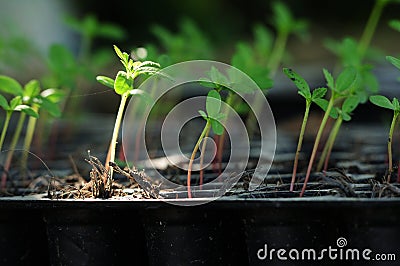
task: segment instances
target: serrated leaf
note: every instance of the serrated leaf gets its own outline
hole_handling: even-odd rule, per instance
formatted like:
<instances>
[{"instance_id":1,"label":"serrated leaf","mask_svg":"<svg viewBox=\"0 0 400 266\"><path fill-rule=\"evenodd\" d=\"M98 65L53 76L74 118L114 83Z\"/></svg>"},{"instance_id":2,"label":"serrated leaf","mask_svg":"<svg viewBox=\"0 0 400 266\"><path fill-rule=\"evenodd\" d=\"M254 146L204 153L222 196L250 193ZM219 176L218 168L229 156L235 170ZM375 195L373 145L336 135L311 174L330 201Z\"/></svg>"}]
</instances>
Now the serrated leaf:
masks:
<instances>
[{"instance_id":1,"label":"serrated leaf","mask_svg":"<svg viewBox=\"0 0 400 266\"><path fill-rule=\"evenodd\" d=\"M395 110L395 108L391 101L387 98L385 96L379 95L374 95L369 97L370 102L380 107L389 109L394 110Z\"/></svg>"},{"instance_id":2,"label":"serrated leaf","mask_svg":"<svg viewBox=\"0 0 400 266\"><path fill-rule=\"evenodd\" d=\"M349 66L348 66L340 73L336 80L336 83L335 90L339 92L342 92L350 88L356 79L357 77L357 71L355 67Z\"/></svg>"},{"instance_id":3,"label":"serrated leaf","mask_svg":"<svg viewBox=\"0 0 400 266\"><path fill-rule=\"evenodd\" d=\"M320 98L323 98L325 95L327 91L327 88L323 88L323 87L321 88L317 88L312 91L312 100Z\"/></svg>"},{"instance_id":4,"label":"serrated leaf","mask_svg":"<svg viewBox=\"0 0 400 266\"><path fill-rule=\"evenodd\" d=\"M400 59L398 59L392 56L388 56L386 57L387 61L388 61L393 65L400 70Z\"/></svg>"},{"instance_id":5,"label":"serrated leaf","mask_svg":"<svg viewBox=\"0 0 400 266\"><path fill-rule=\"evenodd\" d=\"M319 106L322 110L326 112L328 107L329 103L326 99L318 98L320 99L315 99L313 102ZM333 118L336 119L338 116L338 110L337 112L336 108L332 108L329 115Z\"/></svg>"},{"instance_id":6,"label":"serrated leaf","mask_svg":"<svg viewBox=\"0 0 400 266\"><path fill-rule=\"evenodd\" d=\"M112 89L114 89L114 80L111 78L104 76L97 76L96 79L98 82Z\"/></svg>"},{"instance_id":7,"label":"serrated leaf","mask_svg":"<svg viewBox=\"0 0 400 266\"><path fill-rule=\"evenodd\" d=\"M211 90L208 94L206 100L206 108L208 116L208 117L213 118L214 118L219 114L221 106L221 98L219 93L215 90Z\"/></svg>"},{"instance_id":8,"label":"serrated leaf","mask_svg":"<svg viewBox=\"0 0 400 266\"><path fill-rule=\"evenodd\" d=\"M309 99L311 98L311 94L309 85L308 84L301 76L291 69L289 68L284 68L283 71L290 80L294 83L301 93L301 95L307 99Z\"/></svg>"},{"instance_id":9,"label":"serrated leaf","mask_svg":"<svg viewBox=\"0 0 400 266\"><path fill-rule=\"evenodd\" d=\"M119 71L115 80L114 85L114 89L117 94L122 95L132 89L133 85L133 80L128 76L126 72L120 71Z\"/></svg>"},{"instance_id":10,"label":"serrated leaf","mask_svg":"<svg viewBox=\"0 0 400 266\"><path fill-rule=\"evenodd\" d=\"M214 133L218 135L222 135L224 131L224 128L222 124L217 120L210 118L211 127L212 127Z\"/></svg>"},{"instance_id":11,"label":"serrated leaf","mask_svg":"<svg viewBox=\"0 0 400 266\"><path fill-rule=\"evenodd\" d=\"M198 111L202 117L206 120L208 120L207 114L203 111L202 110L198 110Z\"/></svg>"},{"instance_id":12,"label":"serrated leaf","mask_svg":"<svg viewBox=\"0 0 400 266\"><path fill-rule=\"evenodd\" d=\"M12 78L4 75L0 75L0 91L14 95L22 95L23 93L23 89L19 82Z\"/></svg>"},{"instance_id":13,"label":"serrated leaf","mask_svg":"<svg viewBox=\"0 0 400 266\"><path fill-rule=\"evenodd\" d=\"M333 90L335 88L334 79L332 75L328 70L324 69L323 68L323 73L327 82L328 89L329 88Z\"/></svg>"}]
</instances>

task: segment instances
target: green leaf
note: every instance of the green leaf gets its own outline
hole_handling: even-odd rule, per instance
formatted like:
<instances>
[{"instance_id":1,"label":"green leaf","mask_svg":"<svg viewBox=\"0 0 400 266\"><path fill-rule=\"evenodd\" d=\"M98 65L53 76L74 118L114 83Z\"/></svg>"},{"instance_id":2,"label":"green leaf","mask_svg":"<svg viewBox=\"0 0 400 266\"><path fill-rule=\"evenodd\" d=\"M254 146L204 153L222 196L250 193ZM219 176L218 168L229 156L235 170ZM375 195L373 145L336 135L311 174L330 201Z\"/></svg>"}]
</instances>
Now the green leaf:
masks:
<instances>
[{"instance_id":1,"label":"green leaf","mask_svg":"<svg viewBox=\"0 0 400 266\"><path fill-rule=\"evenodd\" d=\"M97 76L96 79L98 82L112 89L114 89L114 80L111 78L104 76Z\"/></svg>"},{"instance_id":2,"label":"green leaf","mask_svg":"<svg viewBox=\"0 0 400 266\"><path fill-rule=\"evenodd\" d=\"M342 105L342 111L348 114L352 112L358 105L360 102L360 101L359 97L355 96L351 96L347 98L346 98Z\"/></svg>"},{"instance_id":3,"label":"green leaf","mask_svg":"<svg viewBox=\"0 0 400 266\"><path fill-rule=\"evenodd\" d=\"M208 94L206 100L206 108L208 115L208 117L213 118L214 118L219 114L221 106L221 98L219 93L215 90L211 90Z\"/></svg>"},{"instance_id":4,"label":"green leaf","mask_svg":"<svg viewBox=\"0 0 400 266\"><path fill-rule=\"evenodd\" d=\"M70 51L64 46L59 44L55 44L50 47L49 52L49 63L51 68L55 71L60 74L66 74L63 72L69 72L67 71L75 70L77 67L75 58L71 51Z\"/></svg>"},{"instance_id":5,"label":"green leaf","mask_svg":"<svg viewBox=\"0 0 400 266\"><path fill-rule=\"evenodd\" d=\"M351 120L351 116L347 113L346 112L342 112L341 115L343 120L346 121L350 121Z\"/></svg>"},{"instance_id":6,"label":"green leaf","mask_svg":"<svg viewBox=\"0 0 400 266\"><path fill-rule=\"evenodd\" d=\"M388 56L387 55L386 59L397 68L400 70L400 59L394 58L396 57Z\"/></svg>"},{"instance_id":7,"label":"green leaf","mask_svg":"<svg viewBox=\"0 0 400 266\"><path fill-rule=\"evenodd\" d=\"M65 93L62 91L57 89L51 88L50 88L41 92L40 95L41 97L45 98L54 103L58 103L59 102L65 97Z\"/></svg>"},{"instance_id":8,"label":"green leaf","mask_svg":"<svg viewBox=\"0 0 400 266\"><path fill-rule=\"evenodd\" d=\"M200 78L198 81L200 85L204 87L209 88L215 89L216 87L216 86L213 82L206 78Z\"/></svg>"},{"instance_id":9,"label":"green leaf","mask_svg":"<svg viewBox=\"0 0 400 266\"><path fill-rule=\"evenodd\" d=\"M396 111L399 111L400 110L400 106L399 102L397 98L393 98L392 103Z\"/></svg>"},{"instance_id":10,"label":"green leaf","mask_svg":"<svg viewBox=\"0 0 400 266\"><path fill-rule=\"evenodd\" d=\"M9 106L10 109L8 110L14 110L18 105L22 104L22 100L21 96L17 96L15 97L10 101Z\"/></svg>"},{"instance_id":11,"label":"green leaf","mask_svg":"<svg viewBox=\"0 0 400 266\"><path fill-rule=\"evenodd\" d=\"M6 111L10 109L10 107L7 100L4 96L0 95L0 105L5 111L6 109Z\"/></svg>"},{"instance_id":12,"label":"green leaf","mask_svg":"<svg viewBox=\"0 0 400 266\"><path fill-rule=\"evenodd\" d=\"M334 79L332 75L328 70L324 69L323 70L323 71L325 78L326 79L328 88L331 88L329 89L334 90L335 86L334 83Z\"/></svg>"},{"instance_id":13,"label":"green leaf","mask_svg":"<svg viewBox=\"0 0 400 266\"><path fill-rule=\"evenodd\" d=\"M328 107L329 103L326 99L318 98L320 99L316 99L312 101L319 106L322 110L326 112ZM332 108L330 114L329 114L332 118L336 119L338 116L338 110L337 112L336 108Z\"/></svg>"},{"instance_id":14,"label":"green leaf","mask_svg":"<svg viewBox=\"0 0 400 266\"><path fill-rule=\"evenodd\" d=\"M2 75L0 75L0 91L14 95L22 95L23 93L23 89L21 85L14 79L10 77Z\"/></svg>"},{"instance_id":15,"label":"green leaf","mask_svg":"<svg viewBox=\"0 0 400 266\"><path fill-rule=\"evenodd\" d=\"M56 117L60 117L62 113L58 104L44 97L40 97L41 103L41 110L44 110L48 112L51 116Z\"/></svg>"},{"instance_id":16,"label":"green leaf","mask_svg":"<svg viewBox=\"0 0 400 266\"><path fill-rule=\"evenodd\" d=\"M138 89L134 89L129 91L129 94L133 96L138 96L148 104L150 105L153 104L154 101L150 94L142 90Z\"/></svg>"},{"instance_id":17,"label":"green leaf","mask_svg":"<svg viewBox=\"0 0 400 266\"><path fill-rule=\"evenodd\" d=\"M114 89L117 94L122 95L132 89L133 85L133 79L129 77L128 76L126 72L120 71L119 71L115 80L114 85Z\"/></svg>"},{"instance_id":18,"label":"green leaf","mask_svg":"<svg viewBox=\"0 0 400 266\"><path fill-rule=\"evenodd\" d=\"M341 92L342 92L350 88L356 79L357 77L357 71L355 67L349 66L348 66L341 72L336 80L336 88L335 86L336 91Z\"/></svg>"},{"instance_id":19,"label":"green leaf","mask_svg":"<svg viewBox=\"0 0 400 266\"><path fill-rule=\"evenodd\" d=\"M389 22L389 26L394 29L400 32L400 20L392 20Z\"/></svg>"},{"instance_id":20,"label":"green leaf","mask_svg":"<svg viewBox=\"0 0 400 266\"><path fill-rule=\"evenodd\" d=\"M23 99L24 102L26 103L30 103L32 99L40 94L40 86L39 81L35 80L31 80L24 86Z\"/></svg>"},{"instance_id":21,"label":"green leaf","mask_svg":"<svg viewBox=\"0 0 400 266\"><path fill-rule=\"evenodd\" d=\"M202 117L206 120L208 120L208 116L207 115L204 111L200 110L198 111Z\"/></svg>"},{"instance_id":22,"label":"green leaf","mask_svg":"<svg viewBox=\"0 0 400 266\"><path fill-rule=\"evenodd\" d=\"M321 88L317 88L312 91L312 100L318 99L319 98L323 98L325 95L327 91L327 88L323 88L323 87Z\"/></svg>"},{"instance_id":23,"label":"green leaf","mask_svg":"<svg viewBox=\"0 0 400 266\"><path fill-rule=\"evenodd\" d=\"M284 68L283 71L286 75L287 76L289 77L299 90L300 94L306 98L306 99L310 99L311 98L311 94L309 85L308 84L301 76L291 69L289 68Z\"/></svg>"},{"instance_id":24,"label":"green leaf","mask_svg":"<svg viewBox=\"0 0 400 266\"><path fill-rule=\"evenodd\" d=\"M33 109L30 106L26 105L19 105L14 108L15 111L20 111L25 113L29 116L36 118L39 118L39 114Z\"/></svg>"},{"instance_id":25,"label":"green leaf","mask_svg":"<svg viewBox=\"0 0 400 266\"><path fill-rule=\"evenodd\" d=\"M213 130L215 134L220 135L222 135L224 131L224 128L222 124L217 120L210 118L210 122Z\"/></svg>"},{"instance_id":26,"label":"green leaf","mask_svg":"<svg viewBox=\"0 0 400 266\"><path fill-rule=\"evenodd\" d=\"M395 110L395 108L391 101L390 100L384 96L380 95L374 95L369 97L370 102L380 107L386 108L388 109Z\"/></svg>"}]
</instances>

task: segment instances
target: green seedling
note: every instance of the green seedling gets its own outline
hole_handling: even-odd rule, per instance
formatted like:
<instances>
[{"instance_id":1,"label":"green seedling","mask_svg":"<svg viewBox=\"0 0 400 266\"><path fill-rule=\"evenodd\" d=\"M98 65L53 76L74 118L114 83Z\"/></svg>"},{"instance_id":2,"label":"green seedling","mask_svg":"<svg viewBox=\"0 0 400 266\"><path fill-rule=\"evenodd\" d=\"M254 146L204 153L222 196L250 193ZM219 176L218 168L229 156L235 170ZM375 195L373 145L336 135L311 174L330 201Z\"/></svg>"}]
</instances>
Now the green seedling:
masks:
<instances>
[{"instance_id":1,"label":"green seedling","mask_svg":"<svg viewBox=\"0 0 400 266\"><path fill-rule=\"evenodd\" d=\"M389 182L393 171L392 154L392 140L394 129L398 119L398 117L400 113L400 106L399 102L397 98L393 98L392 102L387 98L385 96L379 95L372 95L374 96L370 96L370 102L380 107L388 109L393 110L393 116L389 132L388 145L387 143L388 153L388 171L387 182Z\"/></svg>"},{"instance_id":2,"label":"green seedling","mask_svg":"<svg viewBox=\"0 0 400 266\"><path fill-rule=\"evenodd\" d=\"M2 95L0 95L0 106L4 109L6 113L6 117L3 126L2 132L0 138L0 151L2 150L9 123L14 112L19 111L30 116L38 118L38 113L31 107L23 103L22 99L23 90L21 85L15 80L7 76L0 76L0 89L2 92L9 93L16 95L9 103L6 98Z\"/></svg>"},{"instance_id":3,"label":"green seedling","mask_svg":"<svg viewBox=\"0 0 400 266\"><path fill-rule=\"evenodd\" d=\"M187 186L188 198L192 198L191 187L191 174L193 162L196 154L198 150L203 139L208 136L211 128L215 134L220 135L224 133L224 128L221 120L225 118L225 114L221 113L221 96L217 90L211 90L208 94L206 100L206 112L199 110L200 115L203 117L206 122L202 132L199 137L195 145L191 155L188 168L187 181ZM203 153L205 148L202 148Z\"/></svg>"},{"instance_id":4,"label":"green seedling","mask_svg":"<svg viewBox=\"0 0 400 266\"><path fill-rule=\"evenodd\" d=\"M307 21L300 19L295 19L290 10L286 5L280 2L273 2L272 7L272 11L273 15L271 23L276 32L275 38L271 41L272 38L266 31L262 32L258 30L252 54L252 59L258 57L265 61L260 63L256 66L253 66L252 69L259 68L259 70L252 70L253 73L258 74L265 74L263 82L258 81L259 85L264 85L260 88L269 88L275 75L285 56L286 48L289 37L293 34L301 38L305 39L308 25ZM250 113L246 122L246 127L251 137L256 129L256 114L262 113L261 107L262 99L255 99L253 106L255 113ZM234 55L233 59L237 62L232 62L234 66L242 70L247 73L246 64L240 65L238 59L241 53L244 55L251 53L249 47L243 47L247 50L242 49L237 51L240 54ZM259 80L263 78L260 76L254 75ZM263 44L265 50L261 52ZM241 62L246 62L243 58ZM261 61L259 59L254 62ZM268 55L267 58L263 56ZM265 49L271 49L268 51Z\"/></svg>"},{"instance_id":5,"label":"green seedling","mask_svg":"<svg viewBox=\"0 0 400 266\"><path fill-rule=\"evenodd\" d=\"M200 82L201 85L208 88L215 89L219 92L227 91L227 95L225 100L225 104L221 112L225 115L225 119L229 116L230 112L230 107L232 107L236 112L240 113L240 109L245 103L238 97L237 93L242 94L250 94L255 92L252 86L248 86L241 78L238 70L234 67L227 69L226 74L221 73L217 68L213 67L207 72L207 77L202 79ZM222 156L223 148L225 140L225 132L223 129L223 133L219 135L217 134L218 138L217 151L216 159L218 164L218 170L220 175L222 168ZM200 183L202 183L202 176L203 172L201 169L200 174ZM203 144L205 148L205 141ZM232 90L233 87L236 90Z\"/></svg>"},{"instance_id":6,"label":"green seedling","mask_svg":"<svg viewBox=\"0 0 400 266\"><path fill-rule=\"evenodd\" d=\"M304 195L305 191L311 172L320 141L328 119L330 116L337 117L336 111L334 107L336 101L341 100L347 98L357 84L357 70L353 67L346 67L339 75L335 80L331 74L325 69L323 70L325 78L327 82L327 86L330 91L330 96L329 101L323 99L319 100L319 105L325 112L319 127L315 140L313 148L309 162L305 179L300 195L301 197Z\"/></svg>"},{"instance_id":7,"label":"green seedling","mask_svg":"<svg viewBox=\"0 0 400 266\"><path fill-rule=\"evenodd\" d=\"M323 97L324 97L327 91L327 88L317 88L311 92L310 88L307 82L298 74L291 69L287 68L284 68L283 71L293 82L296 86L298 88L298 92L301 96L305 98L306 102L306 106L304 114L298 141L294 162L293 166L293 170L290 188L290 191L293 191L297 171L299 155L301 151L302 144L310 109L312 103L321 104L322 101L324 101Z\"/></svg>"},{"instance_id":8,"label":"green seedling","mask_svg":"<svg viewBox=\"0 0 400 266\"><path fill-rule=\"evenodd\" d=\"M392 141L394 129L396 125L400 111L400 106L398 98L393 98L391 102L387 97L380 95L374 95L369 98L370 102L380 107L388 109L393 110L393 116L389 132L388 145L387 143L388 155L388 171L387 182L389 182L393 171L392 154ZM387 56L386 59L396 67L400 70L400 59L391 56Z\"/></svg>"},{"instance_id":9,"label":"green seedling","mask_svg":"<svg viewBox=\"0 0 400 266\"><path fill-rule=\"evenodd\" d=\"M20 137L23 126L27 115L29 116L29 119L24 140L23 149L25 152L21 158L21 168L23 172L26 169L28 152L30 148L35 129L36 122L39 116L40 109L46 110L46 112L55 117L59 117L61 113L57 103L59 102L62 95L57 89L49 89L41 91L39 82L36 80L30 80L24 87L21 93L20 97L22 105L30 107L29 108L25 107L26 111L21 112L9 149L4 166L4 172L1 179L1 187L5 189L7 175L16 146ZM19 83L14 80L15 84Z\"/></svg>"},{"instance_id":10,"label":"green seedling","mask_svg":"<svg viewBox=\"0 0 400 266\"><path fill-rule=\"evenodd\" d=\"M188 18L185 18L180 21L178 32L174 33L159 25L154 25L150 28L152 32L158 40L160 47L153 45L148 45L145 47L148 52L148 59L157 61L164 67L176 63L191 60L206 59L210 59L214 58L212 43L209 39L194 21Z\"/></svg>"},{"instance_id":11,"label":"green seedling","mask_svg":"<svg viewBox=\"0 0 400 266\"><path fill-rule=\"evenodd\" d=\"M141 75L154 75L159 69L159 64L151 61L146 61L142 62L138 61L133 61L130 57L128 53L121 51L118 47L114 45L114 49L121 62L124 67L124 70L118 72L115 79L104 76L97 76L97 81L106 86L114 89L117 94L121 96L120 103L116 118L105 165L107 170L109 171L108 175L104 175L104 180L103 178L104 185L110 185L113 177L113 169L109 167L109 163L115 161L115 156L117 141L125 107L127 101L130 96L138 96L147 101L152 101L151 97L144 90L134 89L136 78Z\"/></svg>"}]
</instances>

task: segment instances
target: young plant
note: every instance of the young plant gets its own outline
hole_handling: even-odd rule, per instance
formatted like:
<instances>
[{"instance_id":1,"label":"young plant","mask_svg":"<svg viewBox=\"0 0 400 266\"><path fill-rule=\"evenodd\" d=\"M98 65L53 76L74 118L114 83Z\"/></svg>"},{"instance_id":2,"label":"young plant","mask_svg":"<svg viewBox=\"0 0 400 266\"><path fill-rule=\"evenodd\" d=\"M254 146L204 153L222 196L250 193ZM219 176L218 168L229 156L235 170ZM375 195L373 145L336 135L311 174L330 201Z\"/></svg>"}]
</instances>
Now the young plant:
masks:
<instances>
[{"instance_id":1,"label":"young plant","mask_svg":"<svg viewBox=\"0 0 400 266\"><path fill-rule=\"evenodd\" d=\"M294 160L292 177L290 187L290 191L293 191L295 182L298 164L299 154L300 154L304 135L307 122L311 105L313 102L319 104L320 104L327 91L327 88L319 88L315 89L312 93L308 84L302 77L291 69L287 68L284 68L283 71L294 83L298 89L298 93L305 98L306 102L306 106L302 124L300 132Z\"/></svg>"},{"instance_id":2,"label":"young plant","mask_svg":"<svg viewBox=\"0 0 400 266\"><path fill-rule=\"evenodd\" d=\"M393 116L389 132L388 145L387 143L388 155L388 171L387 182L389 182L393 171L392 154L392 142L394 129L396 125L400 111L400 106L398 98L393 98L391 102L387 97L380 95L374 95L369 98L370 102L380 107L388 109L393 110ZM400 59L391 56L387 56L386 59L396 67L400 70ZM400 181L398 177L398 183Z\"/></svg>"},{"instance_id":3,"label":"young plant","mask_svg":"<svg viewBox=\"0 0 400 266\"><path fill-rule=\"evenodd\" d=\"M135 83L135 79L140 75L154 75L159 69L159 64L151 61L146 61L142 62L138 61L133 61L130 57L128 53L121 51L118 47L114 45L114 49L125 69L124 71L119 71L116 76L115 80L111 78L103 76L97 76L97 81L104 85L114 89L114 90L121 98L110 143L105 166L108 171L108 175L104 175L103 180L104 185L111 184L113 176L113 170L108 164L115 161L115 156L117 141L125 107L129 96L140 96L145 100L151 98L146 92L138 89L134 89Z\"/></svg>"},{"instance_id":4,"label":"young plant","mask_svg":"<svg viewBox=\"0 0 400 266\"><path fill-rule=\"evenodd\" d=\"M330 96L329 101L322 99L320 101L319 106L325 110L325 113L320 124L315 140L310 159L308 165L307 171L305 179L300 195L301 198L304 195L311 172L320 141L327 122L329 116L338 116L333 114L335 111L334 106L336 101L347 98L355 85L357 77L357 70L353 67L349 66L344 69L335 80L331 74L325 69L323 70L325 78L327 82L327 86L331 93Z\"/></svg>"},{"instance_id":5,"label":"young plant","mask_svg":"<svg viewBox=\"0 0 400 266\"><path fill-rule=\"evenodd\" d=\"M304 39L305 38L308 25L307 21L300 19L295 19L289 8L284 4L280 2L273 2L272 7L272 12L273 14L271 23L276 32L275 38L272 38L267 31L260 31L260 29L254 33L256 34L254 49L241 45L242 49L237 50L238 54L233 56L232 65L247 73L246 65L252 66L252 63L240 64L242 62L246 63L246 59L237 60L246 55L252 55L251 59L258 63L251 68L255 69L258 68L258 70L251 70L255 75L253 75L256 79L257 84L263 89L272 87L272 81L285 55L287 43L289 38L292 34ZM251 137L254 133L257 125L256 120L256 115L262 112L261 107L262 99L256 98L254 104L253 102L254 113L250 113L246 121L246 127ZM264 74L263 78L258 74ZM259 63L260 59L265 61ZM260 82L261 79L265 80Z\"/></svg>"},{"instance_id":6,"label":"young plant","mask_svg":"<svg viewBox=\"0 0 400 266\"><path fill-rule=\"evenodd\" d=\"M388 109L393 110L393 116L389 132L388 145L387 143L388 153L388 169L387 182L390 182L390 179L393 171L392 154L392 141L394 129L398 119L398 117L400 113L400 106L399 102L397 98L393 98L391 102L387 97L380 95L372 95L374 96L370 96L370 102L380 107Z\"/></svg>"},{"instance_id":7,"label":"young plant","mask_svg":"<svg viewBox=\"0 0 400 266\"><path fill-rule=\"evenodd\" d=\"M199 137L195 145L191 155L188 168L187 181L187 188L188 198L192 198L191 187L191 174L193 162L202 140L207 137L209 133L211 128L215 134L219 135L223 134L224 130L221 119L225 118L225 114L221 113L221 96L217 90L212 90L207 94L206 103L206 112L199 110L200 115L203 117L206 122L202 132ZM205 156L202 153L201 156ZM204 148L201 150L204 151Z\"/></svg>"}]
</instances>

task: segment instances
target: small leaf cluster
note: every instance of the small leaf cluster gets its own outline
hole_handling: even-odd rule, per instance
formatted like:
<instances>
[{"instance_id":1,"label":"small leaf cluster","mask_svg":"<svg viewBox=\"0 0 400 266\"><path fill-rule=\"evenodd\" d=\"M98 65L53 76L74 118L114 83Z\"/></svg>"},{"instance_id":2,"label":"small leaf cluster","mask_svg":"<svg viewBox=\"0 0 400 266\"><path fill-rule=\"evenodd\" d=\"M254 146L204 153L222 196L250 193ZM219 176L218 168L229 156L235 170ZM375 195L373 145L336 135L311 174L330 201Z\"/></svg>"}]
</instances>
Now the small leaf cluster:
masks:
<instances>
[{"instance_id":1,"label":"small leaf cluster","mask_svg":"<svg viewBox=\"0 0 400 266\"><path fill-rule=\"evenodd\" d=\"M203 118L208 122L210 122L212 128L215 134L220 135L222 135L224 131L224 128L222 124L222 118L223 120L226 116L225 114L221 112L221 97L218 91L216 90L210 90L208 94L207 93L206 104L206 112L205 112L201 110L198 111Z\"/></svg>"}]
</instances>

